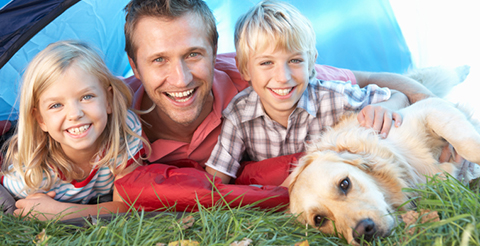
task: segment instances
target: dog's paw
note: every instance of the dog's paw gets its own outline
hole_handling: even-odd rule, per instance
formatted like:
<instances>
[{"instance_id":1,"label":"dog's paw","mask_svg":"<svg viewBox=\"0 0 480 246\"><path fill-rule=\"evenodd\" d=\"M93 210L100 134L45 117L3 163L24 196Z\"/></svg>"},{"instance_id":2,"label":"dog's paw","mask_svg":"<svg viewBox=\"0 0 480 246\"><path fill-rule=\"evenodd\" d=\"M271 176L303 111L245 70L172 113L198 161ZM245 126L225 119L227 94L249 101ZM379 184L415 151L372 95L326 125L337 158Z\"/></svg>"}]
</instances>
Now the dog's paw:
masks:
<instances>
[{"instance_id":1,"label":"dog's paw","mask_svg":"<svg viewBox=\"0 0 480 246\"><path fill-rule=\"evenodd\" d=\"M462 65L464 66L460 66L456 68L455 69L455 70L457 74L459 79L459 83L463 82L466 78L468 75L470 71L470 66L468 65Z\"/></svg>"}]
</instances>

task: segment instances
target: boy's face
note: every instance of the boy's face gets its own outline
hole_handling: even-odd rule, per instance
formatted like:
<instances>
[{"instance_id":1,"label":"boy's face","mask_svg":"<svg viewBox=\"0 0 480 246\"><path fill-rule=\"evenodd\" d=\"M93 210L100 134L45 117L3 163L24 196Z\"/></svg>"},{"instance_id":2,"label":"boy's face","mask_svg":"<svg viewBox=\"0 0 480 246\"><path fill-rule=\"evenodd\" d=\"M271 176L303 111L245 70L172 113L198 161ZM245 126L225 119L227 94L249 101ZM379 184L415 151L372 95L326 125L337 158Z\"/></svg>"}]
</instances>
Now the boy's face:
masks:
<instances>
[{"instance_id":1,"label":"boy's face","mask_svg":"<svg viewBox=\"0 0 480 246\"><path fill-rule=\"evenodd\" d=\"M309 80L308 57L306 52L291 52L281 48L277 49L273 44L267 47L264 51L256 52L250 55L246 65L246 68L242 75L245 80L249 81L255 92L259 95L264 108L266 112L271 118L275 120L281 116L283 120L287 119L291 112L295 109L296 105L307 86Z\"/></svg>"}]
</instances>

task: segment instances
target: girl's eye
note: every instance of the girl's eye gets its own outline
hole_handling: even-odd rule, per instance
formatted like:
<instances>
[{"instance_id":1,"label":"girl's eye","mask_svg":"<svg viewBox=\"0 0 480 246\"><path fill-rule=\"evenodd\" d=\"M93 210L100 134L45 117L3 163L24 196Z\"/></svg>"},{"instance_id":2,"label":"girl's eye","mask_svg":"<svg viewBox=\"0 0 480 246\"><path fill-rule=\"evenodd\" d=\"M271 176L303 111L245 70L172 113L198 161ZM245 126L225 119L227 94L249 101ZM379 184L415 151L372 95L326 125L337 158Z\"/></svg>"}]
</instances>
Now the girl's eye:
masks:
<instances>
[{"instance_id":1,"label":"girl's eye","mask_svg":"<svg viewBox=\"0 0 480 246\"><path fill-rule=\"evenodd\" d=\"M88 100L94 97L92 96L94 95L86 95L82 97L82 100Z\"/></svg>"},{"instance_id":2,"label":"girl's eye","mask_svg":"<svg viewBox=\"0 0 480 246\"><path fill-rule=\"evenodd\" d=\"M48 108L50 109L54 109L58 108L62 106L60 103L57 103L52 105Z\"/></svg>"}]
</instances>

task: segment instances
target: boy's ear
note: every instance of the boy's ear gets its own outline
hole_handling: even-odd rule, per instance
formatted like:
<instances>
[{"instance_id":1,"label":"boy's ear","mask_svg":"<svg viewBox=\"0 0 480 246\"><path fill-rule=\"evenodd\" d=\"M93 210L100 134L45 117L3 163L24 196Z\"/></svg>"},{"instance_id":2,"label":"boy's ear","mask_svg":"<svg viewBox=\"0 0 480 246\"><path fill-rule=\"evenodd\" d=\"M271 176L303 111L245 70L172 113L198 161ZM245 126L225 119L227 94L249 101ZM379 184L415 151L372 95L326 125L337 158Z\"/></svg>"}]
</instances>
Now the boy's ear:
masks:
<instances>
[{"instance_id":1,"label":"boy's ear","mask_svg":"<svg viewBox=\"0 0 480 246\"><path fill-rule=\"evenodd\" d=\"M47 132L48 132L48 129L38 109L34 108L33 110L33 114L39 126L42 130L42 131Z\"/></svg>"},{"instance_id":2,"label":"boy's ear","mask_svg":"<svg viewBox=\"0 0 480 246\"><path fill-rule=\"evenodd\" d=\"M237 56L235 56L235 60L237 69L238 69L243 80L248 81L246 82L250 82L251 80L251 78L248 72L248 69L245 69L241 70L239 66L239 62L238 61Z\"/></svg>"},{"instance_id":3,"label":"boy's ear","mask_svg":"<svg viewBox=\"0 0 480 246\"><path fill-rule=\"evenodd\" d=\"M112 112L113 95L113 90L111 86L109 86L106 93L107 93L107 103L106 108L107 110L107 114L111 114Z\"/></svg>"}]
</instances>

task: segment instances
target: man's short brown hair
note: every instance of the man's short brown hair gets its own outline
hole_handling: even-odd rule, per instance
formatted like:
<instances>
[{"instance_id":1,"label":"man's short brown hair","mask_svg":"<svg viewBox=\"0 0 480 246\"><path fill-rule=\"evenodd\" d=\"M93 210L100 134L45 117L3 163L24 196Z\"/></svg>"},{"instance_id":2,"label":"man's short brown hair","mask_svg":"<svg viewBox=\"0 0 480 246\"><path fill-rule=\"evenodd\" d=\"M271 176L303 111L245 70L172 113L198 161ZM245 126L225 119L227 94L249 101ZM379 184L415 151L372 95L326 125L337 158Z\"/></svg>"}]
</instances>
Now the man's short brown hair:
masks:
<instances>
[{"instance_id":1,"label":"man's short brown hair","mask_svg":"<svg viewBox=\"0 0 480 246\"><path fill-rule=\"evenodd\" d=\"M136 25L141 18L146 17L154 17L163 18L166 20L171 20L182 16L188 13L195 13L204 21L206 29L206 33L212 46L213 50L216 50L218 39L218 34L216 26L215 19L213 14L207 5L203 0L133 0L125 7L126 17L126 21L124 29L126 42L125 46L125 50L130 58L135 62L135 57L137 48L133 40L134 30Z\"/></svg>"}]
</instances>

